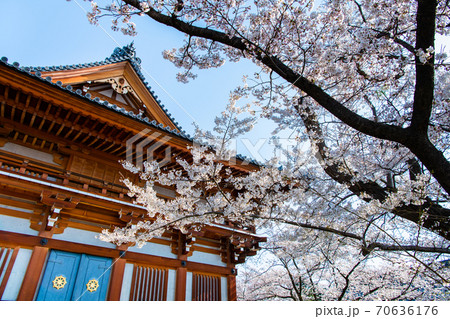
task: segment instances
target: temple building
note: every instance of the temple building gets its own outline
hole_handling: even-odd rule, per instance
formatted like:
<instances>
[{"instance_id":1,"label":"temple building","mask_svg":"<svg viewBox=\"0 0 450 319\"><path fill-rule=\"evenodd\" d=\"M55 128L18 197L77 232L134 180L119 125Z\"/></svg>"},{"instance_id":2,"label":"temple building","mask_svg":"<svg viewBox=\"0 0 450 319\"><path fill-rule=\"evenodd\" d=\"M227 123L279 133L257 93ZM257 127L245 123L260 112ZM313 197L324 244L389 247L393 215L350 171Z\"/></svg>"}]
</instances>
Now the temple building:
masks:
<instances>
[{"instance_id":1,"label":"temple building","mask_svg":"<svg viewBox=\"0 0 450 319\"><path fill-rule=\"evenodd\" d=\"M139 184L139 178L124 170L119 161L130 157L145 162L149 153L168 169L180 167L175 158L190 159L189 147L194 142L178 125L148 86L141 71L141 63L132 44L121 48L116 48L110 57L98 62L74 65L45 67L22 67L2 57L0 65L0 300L186 300L236 300L236 264L244 262L246 257L254 255L265 238L257 235L252 227L241 227L230 222L204 225L200 231L186 235L175 229L169 229L160 237L152 238L142 249L131 245L116 245L97 239L102 230L125 226L149 218L144 208L135 204L127 194L128 190L121 182L121 177L126 176ZM228 167L238 176L258 168L239 157ZM176 192L169 187L155 186L160 198L175 198Z\"/></svg>"}]
</instances>

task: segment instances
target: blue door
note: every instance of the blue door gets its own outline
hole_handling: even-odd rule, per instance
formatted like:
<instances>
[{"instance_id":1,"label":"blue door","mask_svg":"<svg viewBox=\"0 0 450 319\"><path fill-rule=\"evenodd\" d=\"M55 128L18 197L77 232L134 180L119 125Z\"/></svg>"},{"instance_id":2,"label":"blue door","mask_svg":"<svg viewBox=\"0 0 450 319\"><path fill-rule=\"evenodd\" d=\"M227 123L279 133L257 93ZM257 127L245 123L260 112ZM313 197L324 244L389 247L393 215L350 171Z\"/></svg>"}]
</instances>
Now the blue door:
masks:
<instances>
[{"instance_id":1,"label":"blue door","mask_svg":"<svg viewBox=\"0 0 450 319\"><path fill-rule=\"evenodd\" d=\"M73 290L75 283L74 279L76 278L81 258L80 254L52 250L50 254L38 294L36 300L42 300L65 301L71 300Z\"/></svg>"},{"instance_id":2,"label":"blue door","mask_svg":"<svg viewBox=\"0 0 450 319\"><path fill-rule=\"evenodd\" d=\"M60 301L78 300L89 301L87 300L98 301L105 300L107 292L109 280L111 263L111 259L102 257L52 250L49 257L41 284L36 300L43 301L43 300Z\"/></svg>"},{"instance_id":3,"label":"blue door","mask_svg":"<svg viewBox=\"0 0 450 319\"><path fill-rule=\"evenodd\" d=\"M106 299L111 265L111 259L107 258L82 254L80 265L75 284L74 291L72 295L72 300L89 301L102 301Z\"/></svg>"}]
</instances>

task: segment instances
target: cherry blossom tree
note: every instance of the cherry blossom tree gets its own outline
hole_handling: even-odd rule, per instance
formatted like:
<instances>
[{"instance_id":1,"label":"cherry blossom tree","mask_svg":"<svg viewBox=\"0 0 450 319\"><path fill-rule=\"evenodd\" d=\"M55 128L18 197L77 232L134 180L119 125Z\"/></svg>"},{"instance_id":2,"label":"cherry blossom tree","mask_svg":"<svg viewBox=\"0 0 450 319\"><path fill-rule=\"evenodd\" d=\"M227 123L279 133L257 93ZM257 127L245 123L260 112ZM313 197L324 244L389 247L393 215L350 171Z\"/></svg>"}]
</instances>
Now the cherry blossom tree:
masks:
<instances>
[{"instance_id":1,"label":"cherry blossom tree","mask_svg":"<svg viewBox=\"0 0 450 319\"><path fill-rule=\"evenodd\" d=\"M412 179L425 169L434 186L422 204L403 203L393 209L394 214L421 224L448 238L449 210L439 205L441 201L447 201L450 188L450 165L448 159L448 82L446 54L435 47L435 36L448 34L450 6L447 1L356 1L325 1L317 3L311 0L261 1L226 0L222 1L148 1L126 0L122 1L105 1L103 8L93 2L89 18L94 24L101 16L113 15L113 29L132 35L136 34L136 26L131 20L134 14L145 15L155 21L174 28L188 35L182 48L165 51L165 57L184 70L177 77L183 81L194 77L193 68L221 67L225 60L236 61L245 57L261 67L261 72L254 75L252 82L237 89L242 94L253 94L257 99L261 114L278 122L280 127L297 128L300 122L320 157L324 171L333 179L361 197L385 201L395 188L397 180L409 170ZM424 219L421 212L427 211L429 215Z\"/></svg>"},{"instance_id":2,"label":"cherry blossom tree","mask_svg":"<svg viewBox=\"0 0 450 319\"><path fill-rule=\"evenodd\" d=\"M321 232L312 232L297 228L287 229L277 230L269 236L270 240L259 254L238 268L239 274L237 278L238 298L242 300L292 300L296 301L315 300L450 300L450 290L439 281L434 272L448 278L450 270L448 262L439 261L429 254L416 254L414 258L402 251L391 253L379 251L364 255L360 253L360 249L351 241Z\"/></svg>"},{"instance_id":3,"label":"cherry blossom tree","mask_svg":"<svg viewBox=\"0 0 450 319\"><path fill-rule=\"evenodd\" d=\"M163 56L182 70L176 77L183 82L196 78L195 70L220 67L226 61L251 60L260 70L254 74L245 76L243 83L232 92L229 105L216 122L215 134L198 131L197 139L202 146L192 147L192 162L179 160L180 170L166 171L155 162L145 164L143 170L128 163L126 167L146 180L146 187L141 187L125 181L137 203L146 206L154 222L144 222L111 232L105 231L103 239L121 243L133 240L142 245L151 236L161 234L166 227L175 227L187 233L195 231L203 224L232 220L242 225L255 224L265 230L279 229L268 248L276 258L277 266L267 268L284 273L284 287L291 299L419 298L419 286L428 280L444 290L449 281L448 272L442 271L442 260L449 257L450 211L448 204L450 189L449 65L445 48L436 46L436 38L448 36L450 29L450 2L445 0L326 0L322 1L304 0L149 0L105 0L100 4L93 2L88 18L94 24L101 18L112 17L112 28L133 36L139 31L133 21L133 15L141 15L186 34L185 42L178 48L165 51ZM226 149L228 142L249 129L257 116L273 120L280 130L291 130L298 147L285 151L283 163L277 157L245 176L234 176L224 163L234 155ZM382 264L381 259L391 263L377 276L391 282L395 272L402 270L406 275L391 288L380 288L377 280L356 287L351 283L366 280L374 266ZM179 196L169 201L158 198L152 187L155 183L174 186ZM242 97L254 100L251 106L237 106ZM314 242L317 248L304 251ZM284 294L277 293L273 298L283 298ZM424 298L432 298L430 294L423 292Z\"/></svg>"}]
</instances>

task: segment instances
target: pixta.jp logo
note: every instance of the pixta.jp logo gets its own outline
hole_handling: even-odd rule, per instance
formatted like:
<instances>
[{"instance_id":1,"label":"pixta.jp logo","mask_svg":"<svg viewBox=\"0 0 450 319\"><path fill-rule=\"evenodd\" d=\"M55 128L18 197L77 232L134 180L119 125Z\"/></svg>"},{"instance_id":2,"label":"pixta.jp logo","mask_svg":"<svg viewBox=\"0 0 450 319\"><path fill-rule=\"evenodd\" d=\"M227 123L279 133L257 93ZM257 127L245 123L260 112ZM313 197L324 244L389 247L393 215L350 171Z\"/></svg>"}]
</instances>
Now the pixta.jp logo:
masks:
<instances>
[{"instance_id":1,"label":"pixta.jp logo","mask_svg":"<svg viewBox=\"0 0 450 319\"><path fill-rule=\"evenodd\" d=\"M167 144L172 138L159 132L152 132L148 128L143 130L126 141L126 160L141 170L144 162L158 161L159 165L163 166L171 161L171 147Z\"/></svg>"}]
</instances>

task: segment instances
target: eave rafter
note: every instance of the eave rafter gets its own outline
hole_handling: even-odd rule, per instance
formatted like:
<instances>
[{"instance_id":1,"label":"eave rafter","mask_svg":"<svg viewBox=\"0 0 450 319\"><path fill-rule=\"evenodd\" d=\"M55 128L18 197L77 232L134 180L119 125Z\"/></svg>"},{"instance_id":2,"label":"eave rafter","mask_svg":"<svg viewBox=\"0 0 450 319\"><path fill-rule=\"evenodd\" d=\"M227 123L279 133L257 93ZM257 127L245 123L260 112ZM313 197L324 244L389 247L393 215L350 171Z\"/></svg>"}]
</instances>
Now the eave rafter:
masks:
<instances>
[{"instance_id":1,"label":"eave rafter","mask_svg":"<svg viewBox=\"0 0 450 319\"><path fill-rule=\"evenodd\" d=\"M36 96L34 92L24 94L19 85L14 88L7 86L0 87L0 100L3 117L0 121L3 128L6 125L17 128L13 135L17 140L18 132L34 137L29 140L36 142L36 137L47 140L55 140L61 145L67 144L67 139L80 148L90 148L115 155L120 159L126 152L126 140L138 133L134 130L136 122L126 126L119 122L120 118L111 119L100 116L94 117L91 113L85 114L82 109L74 109L74 104L61 103L45 100L45 97ZM176 150L178 154L186 151L187 143L183 144L171 138L172 143L166 143ZM157 132L156 128L152 131L146 125L141 125L142 130L146 129L150 132ZM163 138L166 134L161 132L156 135L155 140ZM146 149L153 144L149 143Z\"/></svg>"}]
</instances>

